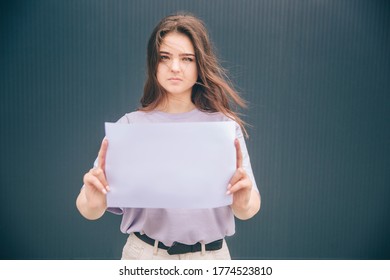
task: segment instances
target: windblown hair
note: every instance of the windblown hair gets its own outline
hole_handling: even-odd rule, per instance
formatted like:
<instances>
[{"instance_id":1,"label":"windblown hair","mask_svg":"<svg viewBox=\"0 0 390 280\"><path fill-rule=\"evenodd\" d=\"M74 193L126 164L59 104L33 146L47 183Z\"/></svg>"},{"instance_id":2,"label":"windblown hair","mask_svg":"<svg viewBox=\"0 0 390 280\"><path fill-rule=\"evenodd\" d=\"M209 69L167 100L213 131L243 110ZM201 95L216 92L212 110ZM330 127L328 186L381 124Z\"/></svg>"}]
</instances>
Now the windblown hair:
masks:
<instances>
[{"instance_id":1,"label":"windblown hair","mask_svg":"<svg viewBox=\"0 0 390 280\"><path fill-rule=\"evenodd\" d=\"M159 50L165 35L171 32L177 32L186 35L191 41L194 47L198 73L197 83L193 86L191 99L195 106L200 110L206 112L220 112L237 122L247 136L244 122L238 115L238 111L239 107L246 108L246 102L239 95L234 88L225 71L219 63L212 46L204 23L196 17L190 14L177 14L163 18L154 29L149 39L147 47L147 78L144 87L144 92L141 101L141 111L151 111L161 104L166 101L167 93L159 83L157 79L157 69L160 59Z\"/></svg>"}]
</instances>

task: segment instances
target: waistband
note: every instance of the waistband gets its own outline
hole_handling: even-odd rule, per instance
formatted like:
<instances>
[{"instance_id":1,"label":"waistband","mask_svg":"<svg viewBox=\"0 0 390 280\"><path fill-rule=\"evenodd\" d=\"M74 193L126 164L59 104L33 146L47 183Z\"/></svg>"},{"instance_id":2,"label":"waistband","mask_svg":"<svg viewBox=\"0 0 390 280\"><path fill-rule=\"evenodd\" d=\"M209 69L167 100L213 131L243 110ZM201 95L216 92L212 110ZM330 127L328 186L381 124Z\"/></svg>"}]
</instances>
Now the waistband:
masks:
<instances>
[{"instance_id":1,"label":"waistband","mask_svg":"<svg viewBox=\"0 0 390 280\"><path fill-rule=\"evenodd\" d=\"M182 254L193 252L198 252L202 250L202 244L199 242L195 244L191 245L183 244L184 243L175 242L170 246L165 246L162 242L158 242L158 248L165 250L166 250L169 255ZM207 244L205 244L205 250L208 251L212 251L221 249L223 244L223 239L220 239ZM134 232L134 235L138 237L139 239L152 246L154 246L154 245L156 241L145 234L141 234L138 232Z\"/></svg>"}]
</instances>

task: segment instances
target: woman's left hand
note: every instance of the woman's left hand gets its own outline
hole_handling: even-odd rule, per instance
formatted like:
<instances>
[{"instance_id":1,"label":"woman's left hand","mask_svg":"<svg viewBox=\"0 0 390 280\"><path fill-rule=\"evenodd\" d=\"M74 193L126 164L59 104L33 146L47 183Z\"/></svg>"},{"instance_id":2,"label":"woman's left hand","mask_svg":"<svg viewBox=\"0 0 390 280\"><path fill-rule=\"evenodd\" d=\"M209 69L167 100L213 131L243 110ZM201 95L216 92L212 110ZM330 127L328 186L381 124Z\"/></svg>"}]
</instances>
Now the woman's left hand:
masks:
<instances>
[{"instance_id":1,"label":"woman's left hand","mask_svg":"<svg viewBox=\"0 0 390 280\"><path fill-rule=\"evenodd\" d=\"M250 206L250 202L252 191L252 182L248 175L243 167L243 161L241 149L239 140L235 138L236 158L237 158L236 163L236 171L229 182L227 194L233 194L233 202L232 206L233 210L240 212L249 210Z\"/></svg>"}]
</instances>

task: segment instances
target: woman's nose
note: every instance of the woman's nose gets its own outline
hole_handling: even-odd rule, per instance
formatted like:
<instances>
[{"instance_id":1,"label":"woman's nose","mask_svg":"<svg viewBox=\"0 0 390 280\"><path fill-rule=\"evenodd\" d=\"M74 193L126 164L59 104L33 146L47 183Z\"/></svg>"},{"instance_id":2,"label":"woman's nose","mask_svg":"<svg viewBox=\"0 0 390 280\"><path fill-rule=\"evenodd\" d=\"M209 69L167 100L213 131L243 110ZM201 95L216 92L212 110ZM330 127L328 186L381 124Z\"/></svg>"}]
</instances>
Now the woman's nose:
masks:
<instances>
[{"instance_id":1,"label":"woman's nose","mask_svg":"<svg viewBox=\"0 0 390 280\"><path fill-rule=\"evenodd\" d=\"M173 72L177 72L180 71L180 64L178 59L173 59L171 67L171 69Z\"/></svg>"}]
</instances>

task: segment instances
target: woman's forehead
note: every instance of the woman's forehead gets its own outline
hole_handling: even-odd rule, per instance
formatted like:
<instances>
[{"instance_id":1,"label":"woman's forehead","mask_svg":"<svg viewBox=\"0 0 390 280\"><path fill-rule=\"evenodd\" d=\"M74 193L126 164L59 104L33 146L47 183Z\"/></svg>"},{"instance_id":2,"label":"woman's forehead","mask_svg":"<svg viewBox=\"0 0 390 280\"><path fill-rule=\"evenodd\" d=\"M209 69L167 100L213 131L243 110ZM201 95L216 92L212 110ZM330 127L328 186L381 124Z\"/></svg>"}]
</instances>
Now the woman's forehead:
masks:
<instances>
[{"instance_id":1,"label":"woman's forehead","mask_svg":"<svg viewBox=\"0 0 390 280\"><path fill-rule=\"evenodd\" d=\"M165 35L162 40L159 51L162 52L167 52L173 54L180 54L185 53L190 54L194 54L194 48L191 41L186 35L180 33L174 32L172 32Z\"/></svg>"}]
</instances>

